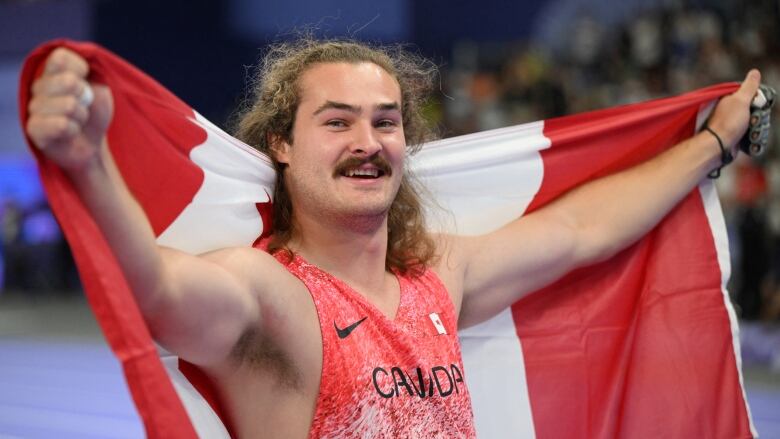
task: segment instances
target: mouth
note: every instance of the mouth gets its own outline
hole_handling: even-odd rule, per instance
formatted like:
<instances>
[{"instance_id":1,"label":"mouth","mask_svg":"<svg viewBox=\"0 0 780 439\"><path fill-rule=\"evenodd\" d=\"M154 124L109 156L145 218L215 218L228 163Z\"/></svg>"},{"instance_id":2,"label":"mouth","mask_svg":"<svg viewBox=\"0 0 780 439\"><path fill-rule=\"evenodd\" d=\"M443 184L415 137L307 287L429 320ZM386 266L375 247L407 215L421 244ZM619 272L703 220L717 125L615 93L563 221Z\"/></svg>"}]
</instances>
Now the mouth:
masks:
<instances>
[{"instance_id":1,"label":"mouth","mask_svg":"<svg viewBox=\"0 0 780 439\"><path fill-rule=\"evenodd\" d=\"M345 160L337 166L334 173L334 177L341 177L364 180L373 180L392 175L392 169L388 162L383 157L375 156L370 158L364 159L353 157Z\"/></svg>"},{"instance_id":2,"label":"mouth","mask_svg":"<svg viewBox=\"0 0 780 439\"><path fill-rule=\"evenodd\" d=\"M340 175L350 178L367 179L376 179L381 177L385 175L385 172L380 169L374 168L360 168L356 169L351 169L347 170Z\"/></svg>"}]
</instances>

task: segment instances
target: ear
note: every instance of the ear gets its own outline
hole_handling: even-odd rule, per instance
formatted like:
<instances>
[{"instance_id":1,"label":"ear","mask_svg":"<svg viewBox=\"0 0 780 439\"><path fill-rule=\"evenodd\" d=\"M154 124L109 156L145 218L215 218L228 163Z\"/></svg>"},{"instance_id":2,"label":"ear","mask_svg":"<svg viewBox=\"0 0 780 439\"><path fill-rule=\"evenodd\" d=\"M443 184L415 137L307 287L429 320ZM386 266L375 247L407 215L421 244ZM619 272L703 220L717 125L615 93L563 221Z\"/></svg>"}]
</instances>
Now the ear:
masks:
<instances>
[{"instance_id":1,"label":"ear","mask_svg":"<svg viewBox=\"0 0 780 439\"><path fill-rule=\"evenodd\" d=\"M291 145L279 135L270 133L266 136L268 136L268 143L270 147L270 151L274 159L279 163L285 164L289 164L289 157Z\"/></svg>"}]
</instances>

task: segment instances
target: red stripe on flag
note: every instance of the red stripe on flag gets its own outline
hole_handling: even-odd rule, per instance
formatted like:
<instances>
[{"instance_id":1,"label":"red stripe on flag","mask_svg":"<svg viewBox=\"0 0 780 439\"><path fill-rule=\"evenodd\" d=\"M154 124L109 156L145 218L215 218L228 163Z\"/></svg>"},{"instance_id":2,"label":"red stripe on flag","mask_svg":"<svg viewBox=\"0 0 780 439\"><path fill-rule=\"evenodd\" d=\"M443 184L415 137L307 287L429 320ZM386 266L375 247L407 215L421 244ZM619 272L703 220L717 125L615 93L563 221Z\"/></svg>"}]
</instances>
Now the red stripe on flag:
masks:
<instances>
[{"instance_id":1,"label":"red stripe on flag","mask_svg":"<svg viewBox=\"0 0 780 439\"><path fill-rule=\"evenodd\" d=\"M26 126L30 87L49 53L56 47L64 46L79 53L89 61L91 70L90 80L109 85L114 92L117 110L109 130L109 143L129 186L141 188L132 190L146 210L151 205L153 196L168 203L160 215L147 211L157 232L162 231L194 196L203 178L201 170L184 172L185 178L178 177L181 167L190 161L185 157L200 137L205 140L205 132L199 128L181 134L182 124L173 119L193 116L192 110L152 79L114 55L95 45L59 40L41 46L27 58L21 75L19 101L22 126ZM96 224L81 202L70 181L57 166L46 159L27 139L39 163L41 178L50 204L70 245L80 273L87 298L112 350L121 362L128 385L149 438L197 438L196 433L158 356L157 351L118 264ZM174 154L162 153L159 142L172 140L179 152ZM126 157L141 158L134 166L121 163ZM167 178L168 170L177 168L177 179ZM162 121L171 125L155 129L153 121ZM134 106L141 115L123 110L126 105Z\"/></svg>"},{"instance_id":2,"label":"red stripe on flag","mask_svg":"<svg viewBox=\"0 0 780 439\"><path fill-rule=\"evenodd\" d=\"M513 316L522 345L535 429L537 438L569 438L752 437L735 361L730 325L721 289L721 274L711 230L699 192L695 190L650 234L609 261L581 269L513 306ZM542 152L545 169L543 184L530 209L537 208L579 183L634 164L690 135L701 103L732 90L727 84L681 97L547 121L544 134L551 139L552 147Z\"/></svg>"},{"instance_id":3,"label":"red stripe on flag","mask_svg":"<svg viewBox=\"0 0 780 439\"><path fill-rule=\"evenodd\" d=\"M544 175L542 184L534 199L527 209L527 213L537 209L568 190L586 181L615 172L647 159L688 137L693 133L693 125L700 105L735 90L738 85L722 84L672 98L660 99L644 103L612 108L553 119L545 120L544 135L551 140L551 147L541 151L544 167Z\"/></svg>"},{"instance_id":4,"label":"red stripe on flag","mask_svg":"<svg viewBox=\"0 0 780 439\"><path fill-rule=\"evenodd\" d=\"M202 369L195 365L179 358L178 363L178 369L186 378L209 405L215 413L224 426L231 438L238 438L233 427L233 423L228 414L221 404L218 391L215 383Z\"/></svg>"}]
</instances>

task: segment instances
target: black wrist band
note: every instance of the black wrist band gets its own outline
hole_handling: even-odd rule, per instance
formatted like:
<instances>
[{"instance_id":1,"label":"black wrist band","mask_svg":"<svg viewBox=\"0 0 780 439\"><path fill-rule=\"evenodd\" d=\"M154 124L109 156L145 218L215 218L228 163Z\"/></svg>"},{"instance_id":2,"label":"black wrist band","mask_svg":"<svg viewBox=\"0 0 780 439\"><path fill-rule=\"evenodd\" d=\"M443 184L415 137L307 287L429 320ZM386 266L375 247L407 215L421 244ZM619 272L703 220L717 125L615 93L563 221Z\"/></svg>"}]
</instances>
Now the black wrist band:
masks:
<instances>
[{"instance_id":1,"label":"black wrist band","mask_svg":"<svg viewBox=\"0 0 780 439\"><path fill-rule=\"evenodd\" d=\"M712 134L716 139L719 145L721 152L721 165L719 166L708 174L708 178L715 179L719 177L722 168L732 162L734 158L730 151L724 147L724 145L720 137L716 132L706 125L702 128Z\"/></svg>"}]
</instances>

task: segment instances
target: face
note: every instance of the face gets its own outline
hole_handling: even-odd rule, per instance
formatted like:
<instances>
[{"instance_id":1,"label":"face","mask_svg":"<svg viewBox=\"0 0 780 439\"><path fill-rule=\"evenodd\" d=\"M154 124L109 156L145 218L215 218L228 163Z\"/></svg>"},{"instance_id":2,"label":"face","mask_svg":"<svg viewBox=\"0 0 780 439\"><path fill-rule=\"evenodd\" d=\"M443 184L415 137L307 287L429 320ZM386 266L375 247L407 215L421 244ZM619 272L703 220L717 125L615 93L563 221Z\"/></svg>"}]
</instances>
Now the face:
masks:
<instances>
[{"instance_id":1,"label":"face","mask_svg":"<svg viewBox=\"0 0 780 439\"><path fill-rule=\"evenodd\" d=\"M302 76L300 82L300 100L293 127L292 144L282 142L275 148L277 161L288 165L285 170L285 179L296 216L307 215L314 218L337 217L348 219L384 217L396 195L403 173L405 146L401 112L401 94L398 82L383 69L373 63L322 63L309 68Z\"/></svg>"}]
</instances>

